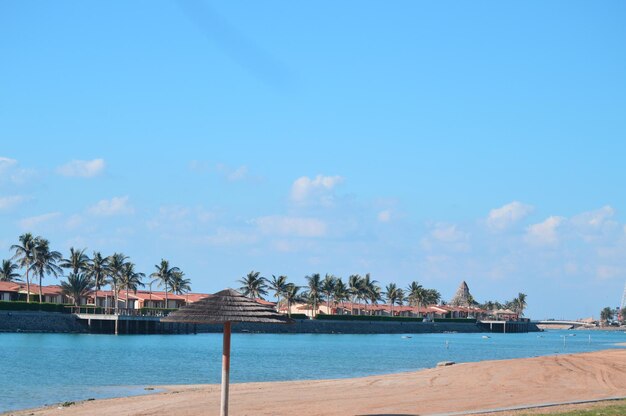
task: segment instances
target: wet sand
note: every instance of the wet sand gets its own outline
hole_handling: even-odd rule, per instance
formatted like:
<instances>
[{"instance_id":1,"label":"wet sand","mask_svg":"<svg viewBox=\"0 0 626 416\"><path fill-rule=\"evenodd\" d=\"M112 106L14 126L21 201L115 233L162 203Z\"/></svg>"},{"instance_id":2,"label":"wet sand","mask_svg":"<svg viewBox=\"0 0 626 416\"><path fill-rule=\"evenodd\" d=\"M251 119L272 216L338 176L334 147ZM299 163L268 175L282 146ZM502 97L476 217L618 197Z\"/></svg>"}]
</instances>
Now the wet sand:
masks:
<instances>
[{"instance_id":1,"label":"wet sand","mask_svg":"<svg viewBox=\"0 0 626 416\"><path fill-rule=\"evenodd\" d=\"M588 353L459 364L413 372L349 379L235 384L231 385L230 414L234 416L290 415L424 415L453 412L476 412L481 410L626 396L626 348ZM191 386L164 386L165 392L152 395L82 402L66 408L53 407L9 413L15 415L51 416L106 415L181 415L219 415L220 385L195 385Z\"/></svg>"}]
</instances>

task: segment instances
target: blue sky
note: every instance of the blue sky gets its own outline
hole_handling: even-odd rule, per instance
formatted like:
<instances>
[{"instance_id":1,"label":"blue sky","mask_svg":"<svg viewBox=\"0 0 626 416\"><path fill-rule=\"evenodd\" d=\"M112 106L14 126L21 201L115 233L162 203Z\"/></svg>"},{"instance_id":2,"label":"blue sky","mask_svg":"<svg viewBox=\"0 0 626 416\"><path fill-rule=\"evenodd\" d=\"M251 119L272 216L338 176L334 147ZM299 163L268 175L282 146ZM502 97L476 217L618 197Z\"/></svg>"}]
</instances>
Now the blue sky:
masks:
<instances>
[{"instance_id":1,"label":"blue sky","mask_svg":"<svg viewBox=\"0 0 626 416\"><path fill-rule=\"evenodd\" d=\"M253 268L266 276L285 274L299 284L310 273L367 274L384 284L393 281L404 287L414 279L450 298L462 279L467 281L476 300L509 299L521 291L527 293L531 317L595 317L602 307L619 303L626 278L626 201L624 190L626 143L626 52L623 2L340 2L206 2L174 1L43 2L3 1L0 10L0 257L9 257L9 246L26 230L48 237L56 249L66 252L71 246L127 254L148 274L163 256L184 269L195 291L214 292L230 285Z\"/></svg>"}]
</instances>

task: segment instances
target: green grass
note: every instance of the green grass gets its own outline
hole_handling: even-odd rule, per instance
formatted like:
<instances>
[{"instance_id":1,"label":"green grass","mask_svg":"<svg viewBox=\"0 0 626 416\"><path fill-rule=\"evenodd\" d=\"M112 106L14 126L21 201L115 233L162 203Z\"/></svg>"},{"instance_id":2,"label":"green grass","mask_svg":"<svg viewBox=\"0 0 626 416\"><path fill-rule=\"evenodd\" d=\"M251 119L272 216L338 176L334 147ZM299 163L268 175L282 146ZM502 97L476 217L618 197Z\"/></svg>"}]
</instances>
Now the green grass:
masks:
<instances>
[{"instance_id":1,"label":"green grass","mask_svg":"<svg viewBox=\"0 0 626 416\"><path fill-rule=\"evenodd\" d=\"M621 400L609 405L599 406L584 410L577 410L554 413L528 414L526 413L519 416L622 416L626 415L626 400Z\"/></svg>"}]
</instances>

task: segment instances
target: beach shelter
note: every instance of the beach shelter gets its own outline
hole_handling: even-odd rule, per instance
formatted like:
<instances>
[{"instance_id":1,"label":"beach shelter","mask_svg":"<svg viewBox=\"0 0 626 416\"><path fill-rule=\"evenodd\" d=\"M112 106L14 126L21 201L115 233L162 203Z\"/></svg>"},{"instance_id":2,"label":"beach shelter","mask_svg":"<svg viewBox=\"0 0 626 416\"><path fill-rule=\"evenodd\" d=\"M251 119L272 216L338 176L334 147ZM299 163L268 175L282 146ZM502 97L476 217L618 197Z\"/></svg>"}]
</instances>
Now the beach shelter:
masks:
<instances>
[{"instance_id":1,"label":"beach shelter","mask_svg":"<svg viewBox=\"0 0 626 416\"><path fill-rule=\"evenodd\" d=\"M228 416L229 379L230 365L230 353L231 323L244 322L271 324L284 324L295 322L286 316L276 312L271 306L263 305L251 299L232 289L226 289L198 301L182 307L160 320L164 322L172 322L202 324L224 324L223 339L222 372L221 395L221 416Z\"/></svg>"}]
</instances>

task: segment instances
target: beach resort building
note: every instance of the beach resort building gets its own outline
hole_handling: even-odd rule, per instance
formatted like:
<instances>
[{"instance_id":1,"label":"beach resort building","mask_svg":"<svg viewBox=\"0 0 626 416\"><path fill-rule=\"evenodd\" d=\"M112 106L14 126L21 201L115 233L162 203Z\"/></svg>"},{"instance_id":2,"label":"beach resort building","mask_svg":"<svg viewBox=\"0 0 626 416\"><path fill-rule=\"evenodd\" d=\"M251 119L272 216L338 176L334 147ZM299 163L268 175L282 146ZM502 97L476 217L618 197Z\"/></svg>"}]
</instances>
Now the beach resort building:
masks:
<instances>
[{"instance_id":1,"label":"beach resort building","mask_svg":"<svg viewBox=\"0 0 626 416\"><path fill-rule=\"evenodd\" d=\"M127 309L158 308L178 308L189 303L195 302L210 295L201 293L190 293L182 295L167 293L167 305L165 301L166 296L164 291L140 291L134 292L130 291L127 298L126 291L120 291L118 295L118 308ZM39 285L31 284L28 292L26 284L21 282L0 282L0 301L25 301L27 293L30 292L31 300L39 301ZM92 292L78 301L79 305L93 305L110 308L114 307L115 292L108 290L98 290L96 299L96 291ZM63 294L61 286L55 285L41 287L44 303L70 304L74 301Z\"/></svg>"},{"instance_id":2,"label":"beach resort building","mask_svg":"<svg viewBox=\"0 0 626 416\"><path fill-rule=\"evenodd\" d=\"M296 303L292 305L289 311L292 314L303 314L310 318L318 314L381 316L410 317L420 317L431 321L435 319L448 318L473 318L482 319L490 316L493 312L474 307L442 305L411 306L407 305L401 305L377 304L373 305L369 304L344 302L345 303L332 303L329 305L325 302L318 305L314 314L312 305L304 303ZM283 304L279 310L284 313L288 312L287 307Z\"/></svg>"},{"instance_id":3,"label":"beach resort building","mask_svg":"<svg viewBox=\"0 0 626 416\"><path fill-rule=\"evenodd\" d=\"M8 282L0 282L0 301L13 301L26 300L27 286L25 283ZM62 288L57 285L53 285L49 286L41 286L42 300L47 303L64 303L65 299L64 295L62 293ZM34 284L30 284L30 291L31 299L40 299L38 298L40 291L39 285Z\"/></svg>"}]
</instances>

